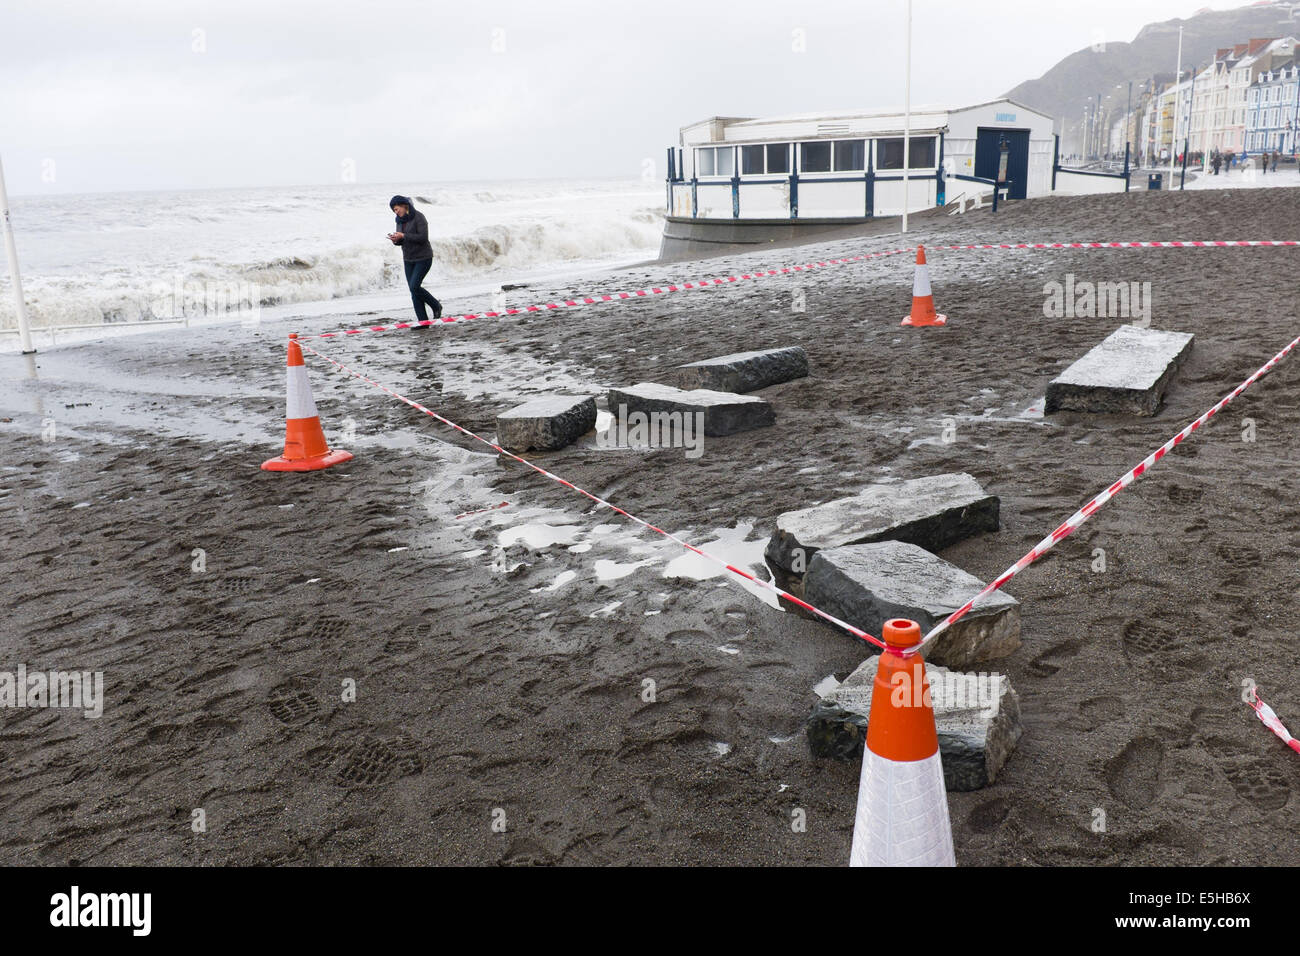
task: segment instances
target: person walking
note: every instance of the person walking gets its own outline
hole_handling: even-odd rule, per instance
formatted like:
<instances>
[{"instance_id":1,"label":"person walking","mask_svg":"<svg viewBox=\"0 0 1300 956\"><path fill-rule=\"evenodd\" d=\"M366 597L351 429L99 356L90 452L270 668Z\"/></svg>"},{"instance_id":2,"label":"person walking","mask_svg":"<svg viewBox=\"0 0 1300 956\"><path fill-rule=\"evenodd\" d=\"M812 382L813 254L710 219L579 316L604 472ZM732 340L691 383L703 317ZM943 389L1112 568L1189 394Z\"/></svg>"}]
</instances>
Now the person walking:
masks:
<instances>
[{"instance_id":1,"label":"person walking","mask_svg":"<svg viewBox=\"0 0 1300 956\"><path fill-rule=\"evenodd\" d=\"M396 216L396 230L387 237L394 245L401 245L407 283L416 316L422 323L430 320L426 307L432 307L434 320L442 317L442 305L433 295L423 288L422 284L432 265L433 252L428 237L428 225L426 217L416 209L410 197L395 195L390 200L390 208Z\"/></svg>"},{"instance_id":2,"label":"person walking","mask_svg":"<svg viewBox=\"0 0 1300 956\"><path fill-rule=\"evenodd\" d=\"M1280 155L1279 151L1275 149L1272 155L1271 171L1276 174L1277 168L1280 159Z\"/></svg>"}]
</instances>

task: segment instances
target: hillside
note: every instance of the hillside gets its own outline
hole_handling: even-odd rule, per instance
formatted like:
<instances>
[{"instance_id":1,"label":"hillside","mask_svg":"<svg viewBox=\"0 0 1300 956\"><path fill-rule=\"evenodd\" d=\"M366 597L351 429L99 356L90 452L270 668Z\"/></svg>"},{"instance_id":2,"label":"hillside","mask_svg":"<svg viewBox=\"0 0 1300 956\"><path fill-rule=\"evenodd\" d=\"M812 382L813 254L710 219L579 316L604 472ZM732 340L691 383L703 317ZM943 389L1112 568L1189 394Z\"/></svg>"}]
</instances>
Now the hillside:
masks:
<instances>
[{"instance_id":1,"label":"hillside","mask_svg":"<svg viewBox=\"0 0 1300 956\"><path fill-rule=\"evenodd\" d=\"M1088 46L1067 56L1039 78L1023 82L1004 95L1055 117L1069 127L1077 124L1091 96L1113 94L1122 110L1127 91L1114 89L1133 80L1135 100L1141 82L1158 73L1171 79L1176 67L1179 26L1183 27L1183 69L1208 64L1217 49L1259 37L1274 37L1300 33L1300 5L1293 20L1290 3L1263 3L1225 11L1205 11L1187 19L1174 19L1145 26L1131 42L1107 42L1095 50Z\"/></svg>"}]
</instances>

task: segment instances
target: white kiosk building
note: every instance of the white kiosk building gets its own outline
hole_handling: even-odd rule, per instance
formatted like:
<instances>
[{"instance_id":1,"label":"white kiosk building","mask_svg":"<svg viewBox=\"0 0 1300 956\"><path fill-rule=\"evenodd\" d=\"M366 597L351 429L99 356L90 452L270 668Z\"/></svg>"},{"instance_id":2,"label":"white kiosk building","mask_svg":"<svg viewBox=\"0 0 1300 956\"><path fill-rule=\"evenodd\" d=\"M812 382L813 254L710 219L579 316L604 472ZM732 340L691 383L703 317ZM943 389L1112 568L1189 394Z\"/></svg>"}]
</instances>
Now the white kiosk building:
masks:
<instances>
[{"instance_id":1,"label":"white kiosk building","mask_svg":"<svg viewBox=\"0 0 1300 956\"><path fill-rule=\"evenodd\" d=\"M681 128L679 145L668 149L667 214L661 256L672 257L706 251L720 244L752 243L836 233L879 217L901 215L904 203L903 113L855 112L835 114L810 114L762 119L715 117ZM990 192L997 176L1002 148L1007 147L1006 195L1013 200L1050 194L1055 153L1053 118L1007 99L957 109L919 108L911 112L907 203L910 213L946 203L965 193Z\"/></svg>"}]
</instances>

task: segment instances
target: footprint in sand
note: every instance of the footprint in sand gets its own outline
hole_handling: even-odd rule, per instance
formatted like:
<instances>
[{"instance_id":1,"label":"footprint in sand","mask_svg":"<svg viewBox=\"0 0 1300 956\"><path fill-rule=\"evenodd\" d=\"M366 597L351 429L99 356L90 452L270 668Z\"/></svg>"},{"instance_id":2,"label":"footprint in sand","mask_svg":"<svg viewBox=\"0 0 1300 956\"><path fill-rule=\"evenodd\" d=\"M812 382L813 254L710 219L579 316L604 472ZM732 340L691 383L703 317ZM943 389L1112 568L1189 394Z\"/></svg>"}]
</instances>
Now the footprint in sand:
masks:
<instances>
[{"instance_id":1,"label":"footprint in sand","mask_svg":"<svg viewBox=\"0 0 1300 956\"><path fill-rule=\"evenodd\" d=\"M235 619L227 616L214 616L202 620L193 625L193 630L200 635L216 639L231 637L240 634L243 628Z\"/></svg>"},{"instance_id":2,"label":"footprint in sand","mask_svg":"<svg viewBox=\"0 0 1300 956\"><path fill-rule=\"evenodd\" d=\"M1091 731L1122 716L1124 706L1121 698L1110 696L1101 696L1081 702L1078 707L1081 729Z\"/></svg>"},{"instance_id":3,"label":"footprint in sand","mask_svg":"<svg viewBox=\"0 0 1300 956\"><path fill-rule=\"evenodd\" d=\"M1003 798L997 798L980 804L971 811L967 819L967 825L977 833L987 833L992 832L1000 828L1009 815L1011 808L1010 802Z\"/></svg>"},{"instance_id":4,"label":"footprint in sand","mask_svg":"<svg viewBox=\"0 0 1300 956\"><path fill-rule=\"evenodd\" d=\"M502 865L519 866L541 866L553 864L556 860L555 856L542 844L538 841L527 837L521 837L512 841L501 861Z\"/></svg>"},{"instance_id":5,"label":"footprint in sand","mask_svg":"<svg viewBox=\"0 0 1300 956\"><path fill-rule=\"evenodd\" d=\"M1258 548L1250 545L1241 545L1221 544L1216 549L1217 555L1231 568L1235 571L1241 571L1262 566L1262 554Z\"/></svg>"},{"instance_id":6,"label":"footprint in sand","mask_svg":"<svg viewBox=\"0 0 1300 956\"><path fill-rule=\"evenodd\" d=\"M288 725L296 724L310 719L320 712L321 704L317 697L306 690L286 687L274 692L267 702L268 708L273 716L282 723Z\"/></svg>"},{"instance_id":7,"label":"footprint in sand","mask_svg":"<svg viewBox=\"0 0 1300 956\"><path fill-rule=\"evenodd\" d=\"M161 724L151 727L146 733L146 742L150 744L176 744L186 746L208 743L233 735L241 727L241 721L209 715L205 715L187 724Z\"/></svg>"},{"instance_id":8,"label":"footprint in sand","mask_svg":"<svg viewBox=\"0 0 1300 956\"><path fill-rule=\"evenodd\" d=\"M309 636L314 641L331 641L343 636L346 632L349 626L347 621L329 616L321 616L315 623Z\"/></svg>"},{"instance_id":9,"label":"footprint in sand","mask_svg":"<svg viewBox=\"0 0 1300 956\"><path fill-rule=\"evenodd\" d=\"M1161 766L1164 748L1158 739L1147 737L1139 737L1131 741L1105 767L1105 778L1112 795L1128 806L1137 809L1144 809L1155 801L1161 780Z\"/></svg>"},{"instance_id":10,"label":"footprint in sand","mask_svg":"<svg viewBox=\"0 0 1300 956\"><path fill-rule=\"evenodd\" d=\"M242 594L258 590L263 587L264 582L260 577L240 576L227 576L215 579L213 583L218 591L228 594Z\"/></svg>"},{"instance_id":11,"label":"footprint in sand","mask_svg":"<svg viewBox=\"0 0 1300 956\"><path fill-rule=\"evenodd\" d=\"M1193 625L1177 625L1158 620L1135 620L1126 625L1120 643L1121 649L1138 674L1149 680L1164 681L1184 681L1203 675L1212 664L1209 657L1197 649L1198 636ZM1199 644L1208 639L1201 634Z\"/></svg>"},{"instance_id":12,"label":"footprint in sand","mask_svg":"<svg viewBox=\"0 0 1300 956\"><path fill-rule=\"evenodd\" d=\"M1182 645L1176 629L1158 620L1136 620L1128 623L1124 629L1121 646L1127 657L1132 661L1142 659L1154 654L1166 654L1179 649Z\"/></svg>"},{"instance_id":13,"label":"footprint in sand","mask_svg":"<svg viewBox=\"0 0 1300 956\"><path fill-rule=\"evenodd\" d=\"M344 787L367 787L386 783L401 777L414 775L423 772L424 764L416 740L408 735L401 734L387 739L366 738L360 741L353 747L337 773L337 781Z\"/></svg>"},{"instance_id":14,"label":"footprint in sand","mask_svg":"<svg viewBox=\"0 0 1300 956\"><path fill-rule=\"evenodd\" d=\"M1290 797L1291 787L1286 776L1280 768L1266 760L1243 754L1238 743L1223 737L1209 736L1201 739L1201 744L1224 774L1240 798L1263 810L1276 810L1284 806Z\"/></svg>"},{"instance_id":15,"label":"footprint in sand","mask_svg":"<svg viewBox=\"0 0 1300 956\"><path fill-rule=\"evenodd\" d=\"M701 630L689 629L671 631L663 640L677 647L682 645L703 647L717 645L721 641L717 636Z\"/></svg>"},{"instance_id":16,"label":"footprint in sand","mask_svg":"<svg viewBox=\"0 0 1300 956\"><path fill-rule=\"evenodd\" d=\"M1075 640L1068 640L1049 648L1029 662L1029 667L1034 673L1045 677L1057 673L1069 659L1075 657L1082 646L1082 642Z\"/></svg>"},{"instance_id":17,"label":"footprint in sand","mask_svg":"<svg viewBox=\"0 0 1300 956\"><path fill-rule=\"evenodd\" d=\"M1220 765L1232 786L1241 798L1264 810L1278 810L1287 803L1291 792L1287 778L1279 768L1259 759L1250 759L1236 764Z\"/></svg>"}]
</instances>

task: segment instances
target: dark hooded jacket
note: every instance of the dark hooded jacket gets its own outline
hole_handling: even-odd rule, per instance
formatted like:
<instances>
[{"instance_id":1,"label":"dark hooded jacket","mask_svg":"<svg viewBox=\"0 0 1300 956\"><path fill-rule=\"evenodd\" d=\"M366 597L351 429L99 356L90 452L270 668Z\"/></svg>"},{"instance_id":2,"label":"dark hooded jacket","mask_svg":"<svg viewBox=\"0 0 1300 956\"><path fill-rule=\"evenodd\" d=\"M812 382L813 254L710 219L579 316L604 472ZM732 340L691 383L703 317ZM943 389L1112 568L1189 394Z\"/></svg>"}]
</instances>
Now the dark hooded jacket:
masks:
<instances>
[{"instance_id":1,"label":"dark hooded jacket","mask_svg":"<svg viewBox=\"0 0 1300 956\"><path fill-rule=\"evenodd\" d=\"M396 217L396 232L402 232L404 237L399 243L402 249L404 261L420 261L433 258L433 254L428 235L428 225L426 217L417 210L409 197L395 195L390 201L390 208L398 204L406 204L409 211L405 217Z\"/></svg>"}]
</instances>

